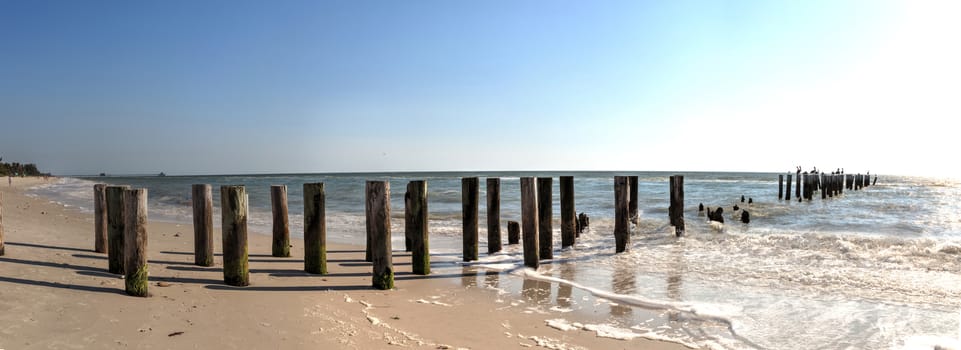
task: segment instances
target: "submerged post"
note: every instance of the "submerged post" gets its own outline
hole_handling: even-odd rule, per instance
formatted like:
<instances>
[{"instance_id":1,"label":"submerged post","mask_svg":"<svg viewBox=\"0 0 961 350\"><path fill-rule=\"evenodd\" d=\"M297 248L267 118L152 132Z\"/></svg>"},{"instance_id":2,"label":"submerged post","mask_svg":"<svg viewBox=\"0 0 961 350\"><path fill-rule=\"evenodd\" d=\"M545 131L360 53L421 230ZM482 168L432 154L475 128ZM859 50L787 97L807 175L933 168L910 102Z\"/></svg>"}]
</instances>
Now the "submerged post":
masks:
<instances>
[{"instance_id":1,"label":"submerged post","mask_svg":"<svg viewBox=\"0 0 961 350\"><path fill-rule=\"evenodd\" d=\"M539 248L538 237L539 233L538 222L537 184L535 177L522 177L520 181L523 234L523 249L525 266L537 269L539 265Z\"/></svg>"},{"instance_id":2,"label":"submerged post","mask_svg":"<svg viewBox=\"0 0 961 350\"><path fill-rule=\"evenodd\" d=\"M212 203L212 189L210 184L193 184L192 189L193 223L194 231L194 245L195 265L202 266L214 266L214 261Z\"/></svg>"},{"instance_id":3,"label":"submerged post","mask_svg":"<svg viewBox=\"0 0 961 350\"><path fill-rule=\"evenodd\" d=\"M394 288L394 275L392 261L390 215L390 185L388 181L367 181L366 188L366 199L368 210L368 230L371 234L372 247L371 251L373 266L372 286L377 289L388 290Z\"/></svg>"},{"instance_id":4,"label":"submerged post","mask_svg":"<svg viewBox=\"0 0 961 350\"><path fill-rule=\"evenodd\" d=\"M508 229L508 245L517 244L520 242L520 224L516 221L508 221L507 225Z\"/></svg>"},{"instance_id":5,"label":"submerged post","mask_svg":"<svg viewBox=\"0 0 961 350\"><path fill-rule=\"evenodd\" d=\"M410 181L407 186L407 190L405 198L405 237L409 238L411 242L411 248L412 270L413 274L426 275L430 274L429 236L428 235L428 199L427 182L422 180L417 181Z\"/></svg>"},{"instance_id":6,"label":"submerged post","mask_svg":"<svg viewBox=\"0 0 961 350\"><path fill-rule=\"evenodd\" d=\"M538 204L539 255L540 259L553 259L552 214L552 177L539 177L537 180Z\"/></svg>"},{"instance_id":7,"label":"submerged post","mask_svg":"<svg viewBox=\"0 0 961 350\"><path fill-rule=\"evenodd\" d=\"M675 229L675 233L677 237L682 236L685 230L684 213L684 203L683 180L683 176L681 175L670 176L670 209L669 211L671 216L670 220Z\"/></svg>"},{"instance_id":8,"label":"submerged post","mask_svg":"<svg viewBox=\"0 0 961 350\"><path fill-rule=\"evenodd\" d=\"M303 184L304 228L304 264L305 272L316 274L327 274L326 243L326 222L325 185L321 181L320 183L307 183Z\"/></svg>"},{"instance_id":9,"label":"submerged post","mask_svg":"<svg viewBox=\"0 0 961 350\"><path fill-rule=\"evenodd\" d=\"M502 249L501 231L500 222L500 178L486 178L487 190L487 215L488 237L488 254L496 253Z\"/></svg>"},{"instance_id":10,"label":"submerged post","mask_svg":"<svg viewBox=\"0 0 961 350\"><path fill-rule=\"evenodd\" d=\"M629 202L629 215L631 223L637 224L638 220L638 190L639 180L638 176L629 176L630 195Z\"/></svg>"},{"instance_id":11,"label":"submerged post","mask_svg":"<svg viewBox=\"0 0 961 350\"><path fill-rule=\"evenodd\" d=\"M125 274L125 290L128 295L143 297L148 296L147 233L147 189L133 189L124 191L124 254L125 262L124 266Z\"/></svg>"},{"instance_id":12,"label":"submerged post","mask_svg":"<svg viewBox=\"0 0 961 350\"><path fill-rule=\"evenodd\" d=\"M576 223L575 196L573 182L573 176L561 176L559 179L560 182L561 222L562 248L573 246L575 242L576 228Z\"/></svg>"},{"instance_id":13,"label":"submerged post","mask_svg":"<svg viewBox=\"0 0 961 350\"><path fill-rule=\"evenodd\" d=\"M628 206L629 196L628 192L629 188L629 179L625 176L615 176L614 184L615 216L614 233L616 244L615 252L619 253L627 251L629 245L630 229Z\"/></svg>"},{"instance_id":14,"label":"submerged post","mask_svg":"<svg viewBox=\"0 0 961 350\"><path fill-rule=\"evenodd\" d=\"M271 202L273 218L273 233L272 256L277 257L290 257L290 240L288 218L288 210L287 189L286 185L273 185L271 188Z\"/></svg>"},{"instance_id":15,"label":"submerged post","mask_svg":"<svg viewBox=\"0 0 961 350\"><path fill-rule=\"evenodd\" d=\"M94 251L98 253L107 253L107 218L105 184L94 184L94 212L95 226L95 246Z\"/></svg>"},{"instance_id":16,"label":"submerged post","mask_svg":"<svg viewBox=\"0 0 961 350\"><path fill-rule=\"evenodd\" d=\"M475 177L462 178L462 201L463 223L463 262L478 260L478 244L479 240L478 227L478 215L479 178Z\"/></svg>"},{"instance_id":17,"label":"submerged post","mask_svg":"<svg viewBox=\"0 0 961 350\"><path fill-rule=\"evenodd\" d=\"M107 211L108 221L107 220L108 258L108 272L116 274L123 274L125 261L123 256L124 250L124 234L125 230L123 194L125 190L129 189L129 186L108 186L106 189Z\"/></svg>"},{"instance_id":18,"label":"submerged post","mask_svg":"<svg viewBox=\"0 0 961 350\"><path fill-rule=\"evenodd\" d=\"M223 264L224 280L226 284L234 286L249 286L248 254L247 247L248 196L243 185L233 185L231 186L221 186L222 230Z\"/></svg>"},{"instance_id":19,"label":"submerged post","mask_svg":"<svg viewBox=\"0 0 961 350\"><path fill-rule=\"evenodd\" d=\"M778 198L779 200L783 199L783 192L784 186L783 188L784 182L783 184L784 179L784 175L779 173L778 178L778 190L779 188L778 194Z\"/></svg>"}]
</instances>

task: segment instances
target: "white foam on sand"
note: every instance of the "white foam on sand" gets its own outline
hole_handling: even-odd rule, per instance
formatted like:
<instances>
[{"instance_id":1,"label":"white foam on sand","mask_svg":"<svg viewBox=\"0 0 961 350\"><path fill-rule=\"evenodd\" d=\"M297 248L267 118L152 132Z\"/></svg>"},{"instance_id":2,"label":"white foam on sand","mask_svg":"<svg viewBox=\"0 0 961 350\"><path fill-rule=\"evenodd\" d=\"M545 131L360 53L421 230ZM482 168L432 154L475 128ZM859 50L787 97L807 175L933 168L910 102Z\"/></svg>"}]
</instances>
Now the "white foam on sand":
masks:
<instances>
[{"instance_id":1,"label":"white foam on sand","mask_svg":"<svg viewBox=\"0 0 961 350\"><path fill-rule=\"evenodd\" d=\"M726 326L733 337L750 345L757 347L753 342L739 335L734 331L733 318L740 311L731 306L702 303L689 303L653 300L633 295L618 294L590 287L571 281L541 274L532 269L524 268L511 272L525 278L561 284L584 290L599 298L611 300L623 305L631 305L653 310L667 310L682 314L689 318L698 319L704 321L716 322ZM687 344L684 340L671 338L656 334L639 334L627 329L620 328L609 325L583 325L583 329L596 332L598 336L619 339L628 340L640 337L661 340L683 344ZM555 321L555 325L562 324Z\"/></svg>"},{"instance_id":2,"label":"white foam on sand","mask_svg":"<svg viewBox=\"0 0 961 350\"><path fill-rule=\"evenodd\" d=\"M904 345L900 349L907 350L929 350L933 349L938 350L961 350L961 340L942 336L920 335L916 335L905 339Z\"/></svg>"},{"instance_id":3,"label":"white foam on sand","mask_svg":"<svg viewBox=\"0 0 961 350\"><path fill-rule=\"evenodd\" d=\"M524 269L516 271L516 273L526 278L567 285L576 288L587 291L597 297L616 301L620 304L637 306L649 309L662 310L668 310L680 312L702 320L719 322L730 326L733 322L732 317L737 314L733 307L723 305L674 302L661 301L644 298L639 296L619 294L585 286L575 282L559 278L543 275L531 269Z\"/></svg>"}]
</instances>

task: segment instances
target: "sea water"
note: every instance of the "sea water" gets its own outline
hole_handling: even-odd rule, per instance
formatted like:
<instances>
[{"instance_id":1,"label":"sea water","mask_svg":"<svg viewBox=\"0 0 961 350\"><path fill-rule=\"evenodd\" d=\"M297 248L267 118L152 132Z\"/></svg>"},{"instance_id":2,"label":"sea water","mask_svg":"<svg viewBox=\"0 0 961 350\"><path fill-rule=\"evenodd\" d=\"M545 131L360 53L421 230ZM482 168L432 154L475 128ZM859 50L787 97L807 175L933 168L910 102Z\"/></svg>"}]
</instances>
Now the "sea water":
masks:
<instances>
[{"instance_id":1,"label":"sea water","mask_svg":"<svg viewBox=\"0 0 961 350\"><path fill-rule=\"evenodd\" d=\"M669 173L553 172L483 172L475 173L389 173L67 178L33 188L29 192L91 213L94 183L122 184L148 188L150 219L191 224L190 185L201 183L214 185L215 224L219 224L219 185L245 184L250 197L249 224L253 232L271 233L270 185L288 185L291 234L302 237L302 183L325 182L328 239L343 243L364 244L364 189L366 180L390 180L394 250L403 248L403 198L408 180L428 180L430 246L438 264L481 273L472 285L493 290L504 307L545 314L551 327L569 331L590 331L606 337L663 339L703 348L732 349L904 349L960 348L961 274L961 184L958 180L880 175L876 185L857 191L847 190L839 197L802 202L778 200L777 173L684 173L686 235L677 239L668 223ZM501 228L505 236L507 220L520 221L519 177L554 176L554 258L535 271L522 268L522 250L517 244L491 256L486 255L486 196L483 177L501 177ZM640 222L632 228L630 251L614 255L613 221L614 209L613 179L615 175L638 175ZM461 177L481 176L480 209L481 262L458 264L461 244ZM560 249L558 175L574 175L577 211L589 215L591 226L572 249ZM711 225L698 210L699 202L710 208L724 207L726 225ZM741 224L733 205L750 212L751 224ZM740 202L742 195L755 203Z\"/></svg>"}]
</instances>

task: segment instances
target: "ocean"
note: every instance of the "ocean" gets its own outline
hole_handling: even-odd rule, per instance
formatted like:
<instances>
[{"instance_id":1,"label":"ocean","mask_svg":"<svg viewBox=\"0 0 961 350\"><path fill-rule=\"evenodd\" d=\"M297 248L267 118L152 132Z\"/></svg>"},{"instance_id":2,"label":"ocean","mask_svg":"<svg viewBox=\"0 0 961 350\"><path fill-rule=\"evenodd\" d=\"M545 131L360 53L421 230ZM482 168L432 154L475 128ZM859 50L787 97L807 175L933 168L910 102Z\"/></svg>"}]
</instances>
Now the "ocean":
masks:
<instances>
[{"instance_id":1,"label":"ocean","mask_svg":"<svg viewBox=\"0 0 961 350\"><path fill-rule=\"evenodd\" d=\"M668 223L669 175L665 172L456 172L447 173L387 173L65 178L31 189L29 193L92 213L93 183L125 184L148 189L150 219L191 224L190 186L201 182L213 185L215 213L219 212L219 185L245 185L249 194L249 224L252 232L271 234L270 185L287 184L292 237L303 237L302 183L325 182L328 240L359 245L365 244L364 189L366 180L390 180L393 248L403 250L403 198L408 180L428 180L430 246L436 271L440 269L478 271L480 275L467 286L485 289L506 308L545 314L549 326L566 331L591 331L607 337L661 339L709 349L931 349L936 347L961 349L961 184L959 180L879 175L876 185L857 191L845 190L842 196L803 202L778 200L778 174L690 172L684 174L686 235L677 239ZM507 220L520 221L519 178L528 176L554 176L554 258L535 271L523 269L521 245L506 246L502 253L486 255L486 196L483 177L501 177L501 229L505 237ZM640 223L632 229L630 251L614 255L613 219L614 209L614 175L638 175ZM480 261L461 264L461 177L480 176ZM560 207L557 175L574 175L577 211L589 215L591 226L572 249L560 249ZM698 205L724 208L726 225L711 225L698 210ZM743 225L734 216L734 204L750 212L752 222ZM741 203L741 195L755 203Z\"/></svg>"}]
</instances>

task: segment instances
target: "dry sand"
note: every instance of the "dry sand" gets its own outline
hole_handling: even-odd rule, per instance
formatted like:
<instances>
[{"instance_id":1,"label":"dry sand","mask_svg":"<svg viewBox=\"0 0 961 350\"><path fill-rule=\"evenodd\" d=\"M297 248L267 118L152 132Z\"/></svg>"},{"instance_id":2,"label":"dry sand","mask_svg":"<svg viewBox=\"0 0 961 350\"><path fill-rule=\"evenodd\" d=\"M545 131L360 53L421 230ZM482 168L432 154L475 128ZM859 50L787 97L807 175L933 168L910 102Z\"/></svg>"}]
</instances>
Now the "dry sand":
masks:
<instances>
[{"instance_id":1,"label":"dry sand","mask_svg":"<svg viewBox=\"0 0 961 350\"><path fill-rule=\"evenodd\" d=\"M439 273L426 277L409 274L409 254L395 250L396 290L380 291L371 289L371 266L363 260L363 246L329 245L328 276L304 274L301 241L293 239L292 258L271 258L270 238L263 231L249 235L251 286L238 288L224 285L219 254L214 267L193 266L192 226L153 221L148 222L149 298L130 297L123 293L124 284L120 276L107 273L106 255L93 252L93 215L23 194L25 189L44 179L15 179L13 187L2 183L2 223L7 253L0 258L0 349L97 349L120 348L151 349L302 349L381 349L402 347L436 349L503 349L526 348L578 349L687 349L678 344L640 339L625 341L598 337L592 332L577 330L564 332L545 325L550 315L524 313L495 302L497 294L476 286L476 279L498 279L496 274L480 276L466 266L461 273ZM215 251L220 252L219 228L215 230Z\"/></svg>"}]
</instances>

